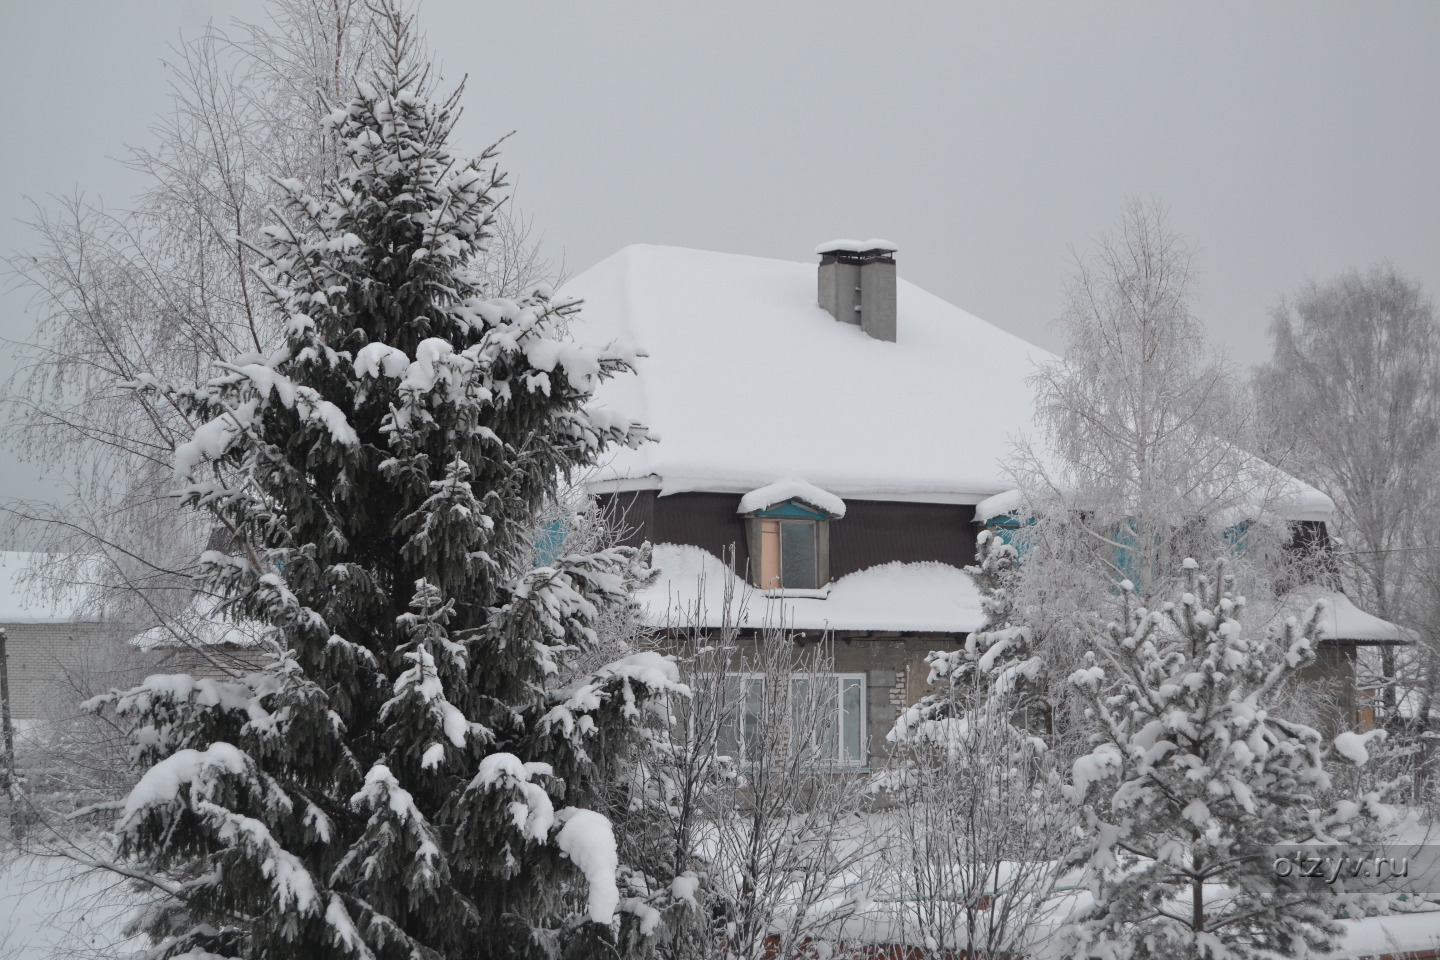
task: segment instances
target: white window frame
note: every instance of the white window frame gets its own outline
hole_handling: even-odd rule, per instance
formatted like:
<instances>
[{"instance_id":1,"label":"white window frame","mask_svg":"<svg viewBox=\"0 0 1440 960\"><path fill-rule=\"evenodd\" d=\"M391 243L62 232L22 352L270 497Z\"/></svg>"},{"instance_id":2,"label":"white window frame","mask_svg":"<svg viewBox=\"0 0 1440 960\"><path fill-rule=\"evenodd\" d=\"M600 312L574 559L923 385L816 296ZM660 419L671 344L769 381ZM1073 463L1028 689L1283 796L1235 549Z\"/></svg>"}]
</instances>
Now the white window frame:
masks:
<instances>
[{"instance_id":1,"label":"white window frame","mask_svg":"<svg viewBox=\"0 0 1440 960\"><path fill-rule=\"evenodd\" d=\"M835 711L837 757L821 757L824 763L833 763L838 767L852 769L868 769L867 729L868 713L868 680L864 672L830 672L822 674L795 673L788 675L793 699L796 681L820 680L835 683ZM737 698L732 708L731 719L726 725L734 724L735 733L732 740L738 745L731 758L742 767L753 766L754 760L745 756L745 722L748 684L763 683L766 678L764 674L750 673L729 673L724 677L727 683L733 681L738 682ZM846 756L844 695L846 681L857 681L859 690L858 709L855 719L856 742L850 744L856 752L856 756ZM797 733L792 715L789 732L788 747L793 751ZM731 739L722 730L721 739Z\"/></svg>"}]
</instances>

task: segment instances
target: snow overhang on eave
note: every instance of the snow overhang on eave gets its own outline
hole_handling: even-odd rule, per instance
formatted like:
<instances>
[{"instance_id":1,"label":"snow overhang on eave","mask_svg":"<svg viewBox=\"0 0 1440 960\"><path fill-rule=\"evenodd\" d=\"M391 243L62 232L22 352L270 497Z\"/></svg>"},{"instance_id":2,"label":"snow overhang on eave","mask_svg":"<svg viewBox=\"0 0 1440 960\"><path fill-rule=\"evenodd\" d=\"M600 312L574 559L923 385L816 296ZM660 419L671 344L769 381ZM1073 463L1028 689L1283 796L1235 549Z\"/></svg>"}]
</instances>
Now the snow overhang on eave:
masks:
<instances>
[{"instance_id":1,"label":"snow overhang on eave","mask_svg":"<svg viewBox=\"0 0 1440 960\"><path fill-rule=\"evenodd\" d=\"M1327 605L1320 618L1317 642L1321 645L1394 646L1411 645L1419 639L1415 632L1380 618L1360 609L1343 592L1310 586L1298 588L1287 596L1284 607L1303 626L1307 621L1316 602L1322 601Z\"/></svg>"},{"instance_id":2,"label":"snow overhang on eave","mask_svg":"<svg viewBox=\"0 0 1440 960\"><path fill-rule=\"evenodd\" d=\"M711 478L661 477L658 473L632 477L605 477L581 482L581 486L592 496L643 491L656 491L659 496L698 492L745 495L762 486L764 482L718 480ZM971 505L984 501L993 492L978 492L935 490L890 490L874 488L863 484L853 485L832 482L822 485L825 489L846 500Z\"/></svg>"}]
</instances>

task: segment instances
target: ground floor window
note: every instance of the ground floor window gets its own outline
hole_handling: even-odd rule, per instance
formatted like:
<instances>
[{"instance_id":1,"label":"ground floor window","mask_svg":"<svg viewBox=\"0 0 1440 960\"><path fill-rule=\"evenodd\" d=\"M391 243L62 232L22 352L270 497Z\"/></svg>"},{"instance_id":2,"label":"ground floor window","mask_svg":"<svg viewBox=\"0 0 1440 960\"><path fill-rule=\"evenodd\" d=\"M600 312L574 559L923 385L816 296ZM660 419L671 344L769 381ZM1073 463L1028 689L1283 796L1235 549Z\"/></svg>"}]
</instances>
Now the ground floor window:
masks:
<instances>
[{"instance_id":1,"label":"ground floor window","mask_svg":"<svg viewBox=\"0 0 1440 960\"><path fill-rule=\"evenodd\" d=\"M725 702L729 707L719 733L719 752L749 765L761 761L766 750L807 751L818 761L860 766L865 763L865 679L863 674L794 675L789 681L789 688L767 702L766 678L758 675L735 675L726 678ZM788 717L787 730L766 730L770 717Z\"/></svg>"}]
</instances>

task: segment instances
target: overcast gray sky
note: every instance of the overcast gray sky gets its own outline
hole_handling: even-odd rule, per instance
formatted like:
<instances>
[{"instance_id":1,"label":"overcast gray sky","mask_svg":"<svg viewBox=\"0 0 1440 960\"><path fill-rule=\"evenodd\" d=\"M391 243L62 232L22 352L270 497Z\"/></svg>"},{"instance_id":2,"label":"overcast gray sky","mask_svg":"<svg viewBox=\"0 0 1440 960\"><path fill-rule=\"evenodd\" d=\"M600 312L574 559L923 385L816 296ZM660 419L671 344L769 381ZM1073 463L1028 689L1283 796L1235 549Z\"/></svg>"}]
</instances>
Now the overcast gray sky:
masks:
<instances>
[{"instance_id":1,"label":"overcast gray sky","mask_svg":"<svg viewBox=\"0 0 1440 960\"><path fill-rule=\"evenodd\" d=\"M424 0L421 19L448 79L470 75L461 147L473 151L512 129L502 160L519 184L519 201L575 273L631 242L651 242L804 260L817 243L839 236L885 237L898 243L901 276L1008 330L1050 348L1070 252L1113 222L1127 193L1159 198L1198 252L1200 312L1216 342L1245 366L1264 357L1267 314L1280 295L1307 279L1387 258L1435 292L1440 289L1440 3L888 3L863 2L569 3ZM0 81L7 92L7 133L0 157L0 251L26 247L27 201L79 189L122 207L139 184L110 158L147 139L147 124L167 103L162 59L185 25L259 12L257 0L53 0L47 3L0 0ZM23 338L30 325L22 296L0 298L0 335ZM30 470L0 466L0 497L47 492Z\"/></svg>"}]
</instances>

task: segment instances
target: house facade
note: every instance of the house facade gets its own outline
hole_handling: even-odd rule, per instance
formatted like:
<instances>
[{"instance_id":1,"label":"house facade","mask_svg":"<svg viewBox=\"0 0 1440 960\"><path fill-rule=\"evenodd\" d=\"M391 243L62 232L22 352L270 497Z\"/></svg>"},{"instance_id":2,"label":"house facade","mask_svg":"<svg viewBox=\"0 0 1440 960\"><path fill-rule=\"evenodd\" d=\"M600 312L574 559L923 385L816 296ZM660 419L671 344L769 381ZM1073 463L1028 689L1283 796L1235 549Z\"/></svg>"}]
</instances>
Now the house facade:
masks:
<instances>
[{"instance_id":1,"label":"house facade","mask_svg":"<svg viewBox=\"0 0 1440 960\"><path fill-rule=\"evenodd\" d=\"M1049 354L898 278L893 244L841 241L817 247L818 262L798 263L658 246L629 246L571 281L562 292L585 302L576 337L596 344L621 339L642 352L636 374L605 382L592 408L648 426L659 441L616 453L587 483L631 543L651 542L659 578L638 597L650 623L663 628L737 626L744 637L781 624L803 639L825 635L833 640L834 671L862 693L863 719L841 718L864 729L874 752L902 708L926 694L926 653L956 647L983 622L978 593L962 569L975 560L975 537L1012 485L1003 467L1015 439L1033 429L1033 392L1024 379ZM1295 480L1286 518L1321 531L1334 506L1323 494ZM1354 618L1344 626L1365 632L1326 652L1320 675L1345 673L1357 642L1373 642L1393 626Z\"/></svg>"}]
</instances>

